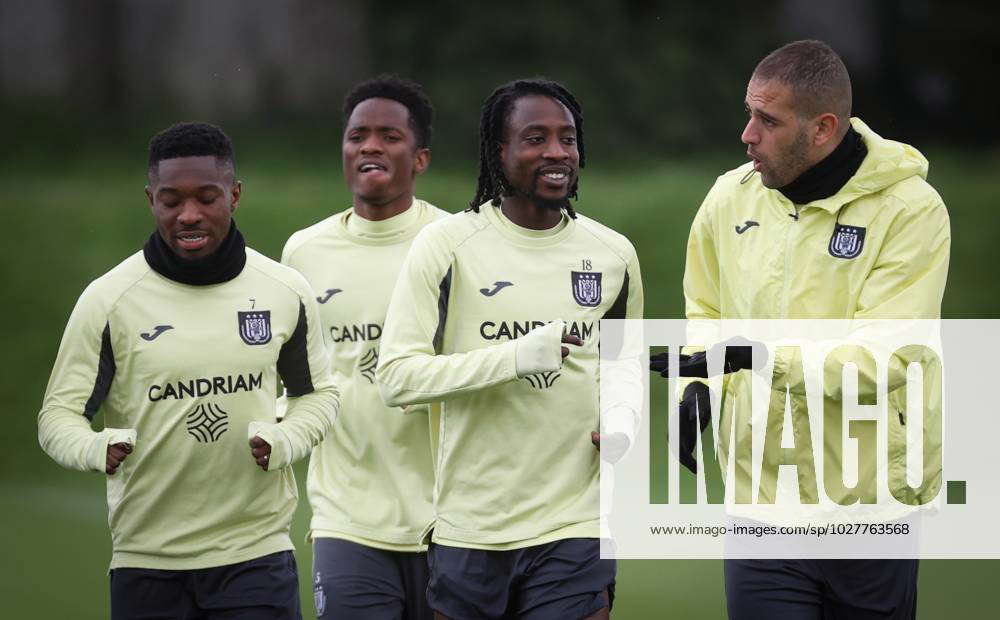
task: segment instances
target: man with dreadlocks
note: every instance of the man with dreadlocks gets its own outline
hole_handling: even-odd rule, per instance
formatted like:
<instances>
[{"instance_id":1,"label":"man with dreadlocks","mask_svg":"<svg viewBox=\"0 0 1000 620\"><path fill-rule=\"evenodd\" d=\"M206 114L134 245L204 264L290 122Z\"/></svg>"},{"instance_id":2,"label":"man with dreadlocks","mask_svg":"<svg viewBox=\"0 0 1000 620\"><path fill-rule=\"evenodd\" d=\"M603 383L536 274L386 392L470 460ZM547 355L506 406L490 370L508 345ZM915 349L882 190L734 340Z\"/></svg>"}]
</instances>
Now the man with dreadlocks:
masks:
<instances>
[{"instance_id":1,"label":"man with dreadlocks","mask_svg":"<svg viewBox=\"0 0 1000 620\"><path fill-rule=\"evenodd\" d=\"M599 453L592 447L610 436L626 444L635 433L636 407L621 405L598 432L598 327L600 318L641 318L643 298L637 256L629 240L575 211L568 201L578 193L577 171L584 164L583 117L578 101L561 85L544 79L516 80L497 89L484 103L481 122L480 174L476 195L468 210L428 226L418 235L402 268L388 310L376 377L383 399L391 406L442 401L436 472L435 523L428 558L430 566L429 605L443 618L607 618L613 594L615 562L599 559Z\"/></svg>"},{"instance_id":2,"label":"man with dreadlocks","mask_svg":"<svg viewBox=\"0 0 1000 620\"><path fill-rule=\"evenodd\" d=\"M332 367L346 379L340 382L342 411L337 432L330 433L310 458L308 488L313 514L309 531L314 545L313 591L318 618L430 619L433 615L426 603L427 567L425 535L433 520L432 494L433 474L428 412L404 416L383 404L374 383L379 341L387 305L406 252L419 230L448 213L414 197L417 178L429 166L433 108L421 85L395 76L385 75L360 83L344 97L342 153L344 178L353 195L352 206L292 235L284 248L282 262L299 270L319 293L320 317L332 341Z\"/></svg>"}]
</instances>

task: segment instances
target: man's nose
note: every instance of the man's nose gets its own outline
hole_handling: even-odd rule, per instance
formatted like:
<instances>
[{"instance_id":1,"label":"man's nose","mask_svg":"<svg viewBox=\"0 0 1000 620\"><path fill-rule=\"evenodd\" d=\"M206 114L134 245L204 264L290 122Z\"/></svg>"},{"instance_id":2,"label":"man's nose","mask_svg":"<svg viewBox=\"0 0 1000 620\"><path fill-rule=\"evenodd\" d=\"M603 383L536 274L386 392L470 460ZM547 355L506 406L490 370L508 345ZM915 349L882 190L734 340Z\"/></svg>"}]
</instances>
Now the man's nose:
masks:
<instances>
[{"instance_id":1,"label":"man's nose","mask_svg":"<svg viewBox=\"0 0 1000 620\"><path fill-rule=\"evenodd\" d=\"M361 153L365 154L378 153L383 152L382 142L375 136L369 136L361 143Z\"/></svg>"},{"instance_id":2,"label":"man's nose","mask_svg":"<svg viewBox=\"0 0 1000 620\"><path fill-rule=\"evenodd\" d=\"M184 225L190 225L198 223L202 220L202 214L201 209L196 200L192 199L191 200L187 200L182 203L181 210L177 218L178 222Z\"/></svg>"},{"instance_id":3,"label":"man's nose","mask_svg":"<svg viewBox=\"0 0 1000 620\"><path fill-rule=\"evenodd\" d=\"M568 151L558 138L548 141L543 156L548 159L563 160L569 157Z\"/></svg>"},{"instance_id":4,"label":"man's nose","mask_svg":"<svg viewBox=\"0 0 1000 620\"><path fill-rule=\"evenodd\" d=\"M741 141L745 144L750 145L759 143L759 136L752 118L746 125L741 135Z\"/></svg>"}]
</instances>

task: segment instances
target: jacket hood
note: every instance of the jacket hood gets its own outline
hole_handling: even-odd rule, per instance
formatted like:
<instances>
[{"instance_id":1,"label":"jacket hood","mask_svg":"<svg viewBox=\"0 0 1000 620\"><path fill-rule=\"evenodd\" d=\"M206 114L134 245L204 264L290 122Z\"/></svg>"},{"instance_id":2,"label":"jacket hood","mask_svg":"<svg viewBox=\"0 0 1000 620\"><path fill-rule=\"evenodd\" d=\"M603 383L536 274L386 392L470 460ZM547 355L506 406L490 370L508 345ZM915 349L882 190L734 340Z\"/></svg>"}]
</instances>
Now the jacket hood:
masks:
<instances>
[{"instance_id":1,"label":"jacket hood","mask_svg":"<svg viewBox=\"0 0 1000 620\"><path fill-rule=\"evenodd\" d=\"M851 118L851 125L861 135L869 152L857 172L849 179L842 189L832 196L808 204L833 212L845 204L863 196L879 192L903 180L916 176L926 179L928 171L928 161L919 151L910 145L882 138L858 118Z\"/></svg>"}]
</instances>

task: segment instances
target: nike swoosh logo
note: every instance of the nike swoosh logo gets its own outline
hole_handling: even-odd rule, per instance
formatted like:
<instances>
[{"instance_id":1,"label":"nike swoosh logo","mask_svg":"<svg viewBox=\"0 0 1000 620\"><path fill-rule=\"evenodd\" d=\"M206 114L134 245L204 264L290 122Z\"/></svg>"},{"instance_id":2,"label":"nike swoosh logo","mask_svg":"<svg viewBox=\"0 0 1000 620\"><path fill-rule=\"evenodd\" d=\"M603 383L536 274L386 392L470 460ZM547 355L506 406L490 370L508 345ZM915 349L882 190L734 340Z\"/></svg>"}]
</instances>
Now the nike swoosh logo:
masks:
<instances>
[{"instance_id":1,"label":"nike swoosh logo","mask_svg":"<svg viewBox=\"0 0 1000 620\"><path fill-rule=\"evenodd\" d=\"M484 288L480 289L480 292L485 296L493 296L497 294L502 289L509 286L513 286L513 283L505 281L498 281L494 283L494 288L491 290Z\"/></svg>"},{"instance_id":2,"label":"nike swoosh logo","mask_svg":"<svg viewBox=\"0 0 1000 620\"><path fill-rule=\"evenodd\" d=\"M315 298L320 304L324 304L337 293L342 292L342 289L327 289L324 296Z\"/></svg>"},{"instance_id":3,"label":"nike swoosh logo","mask_svg":"<svg viewBox=\"0 0 1000 620\"><path fill-rule=\"evenodd\" d=\"M152 341L156 339L159 335L166 331L174 328L170 325L157 325L152 332L148 333L141 333L140 335L144 340L148 341Z\"/></svg>"},{"instance_id":4,"label":"nike swoosh logo","mask_svg":"<svg viewBox=\"0 0 1000 620\"><path fill-rule=\"evenodd\" d=\"M743 226L741 227L737 225L735 228L737 234L742 234L754 226L759 226L758 222L750 220L747 220Z\"/></svg>"}]
</instances>

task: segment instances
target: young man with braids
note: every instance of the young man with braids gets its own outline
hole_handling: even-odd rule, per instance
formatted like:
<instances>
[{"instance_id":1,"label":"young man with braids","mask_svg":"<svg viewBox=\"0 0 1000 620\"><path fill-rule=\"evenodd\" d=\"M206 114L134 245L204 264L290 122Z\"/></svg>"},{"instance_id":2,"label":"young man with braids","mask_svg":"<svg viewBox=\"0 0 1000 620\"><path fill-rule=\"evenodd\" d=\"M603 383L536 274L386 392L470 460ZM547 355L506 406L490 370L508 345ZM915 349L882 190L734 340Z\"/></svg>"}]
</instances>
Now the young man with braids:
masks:
<instances>
[{"instance_id":1,"label":"young man with braids","mask_svg":"<svg viewBox=\"0 0 1000 620\"><path fill-rule=\"evenodd\" d=\"M388 74L357 85L344 99L343 175L353 195L351 207L291 236L284 249L282 262L300 271L319 294L320 317L331 338L332 366L340 377L342 411L336 432L330 434L311 456L307 489L313 511L310 534L314 544L314 601L319 618L421 619L433 617L426 601L427 565L425 536L433 520L432 495L433 473L427 408L404 416L382 403L374 381L380 335L389 298L403 260L415 235L427 224L449 214L414 197L416 179L429 166L433 108L422 88L417 83Z\"/></svg>"},{"instance_id":2,"label":"young man with braids","mask_svg":"<svg viewBox=\"0 0 1000 620\"><path fill-rule=\"evenodd\" d=\"M613 560L600 560L599 543L598 426L598 330L600 318L641 318L642 290L636 252L626 238L575 212L568 200L577 195L578 169L584 165L583 116L577 100L562 86L546 79L518 80L500 87L484 102L481 124L480 175L476 195L468 210L431 225L419 234L403 266L388 311L377 378L382 396L390 407L442 401L435 489L435 524L428 556L431 574L427 600L440 618L608 618L616 571ZM634 437L635 409L623 408L615 423L600 430L616 437Z\"/></svg>"},{"instance_id":3,"label":"young man with braids","mask_svg":"<svg viewBox=\"0 0 1000 620\"><path fill-rule=\"evenodd\" d=\"M305 456L324 436L334 421L338 403L314 294L302 276L248 248L232 217L241 199L241 183L236 180L231 140L216 126L183 122L156 135L150 142L147 196L157 226L143 248L86 288L69 319L38 418L40 446L64 467L106 473L112 538L111 581L111 618L301 618L296 567L288 530L297 501L291 463ZM277 379L279 375L289 395L285 419L275 424ZM95 432L90 422L102 410L105 429Z\"/></svg>"}]
</instances>

